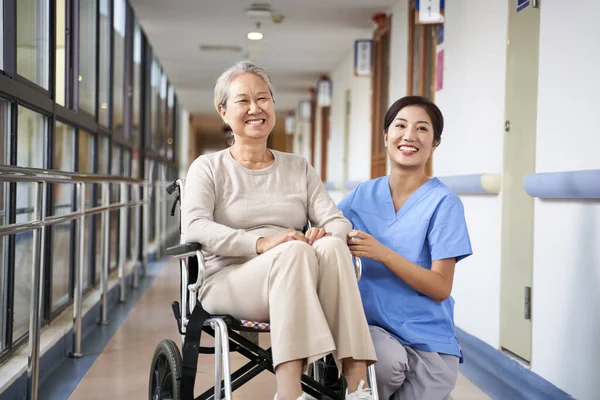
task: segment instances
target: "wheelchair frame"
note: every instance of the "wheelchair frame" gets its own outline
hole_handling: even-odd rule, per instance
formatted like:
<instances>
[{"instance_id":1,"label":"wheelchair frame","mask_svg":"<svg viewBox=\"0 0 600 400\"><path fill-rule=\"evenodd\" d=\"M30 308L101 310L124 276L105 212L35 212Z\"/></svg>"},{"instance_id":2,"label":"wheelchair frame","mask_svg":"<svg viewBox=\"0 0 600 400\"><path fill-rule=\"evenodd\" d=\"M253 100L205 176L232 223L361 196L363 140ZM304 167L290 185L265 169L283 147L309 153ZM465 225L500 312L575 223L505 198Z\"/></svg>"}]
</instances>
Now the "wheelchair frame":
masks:
<instances>
[{"instance_id":1,"label":"wheelchair frame","mask_svg":"<svg viewBox=\"0 0 600 400\"><path fill-rule=\"evenodd\" d=\"M167 249L167 254L179 260L180 266L180 302L174 300L172 307L182 342L182 355L175 343L169 340L163 340L156 348L150 373L149 399L160 400L164 395L164 388L171 388L171 399L219 400L223 397L227 400L231 400L234 391L265 370L274 373L271 350L263 348L239 334L244 331L249 332L268 333L270 330L250 328L243 325L241 321L229 315L212 315L205 311L196 296L203 283L205 268L201 244L186 242L185 228L181 222L181 209L179 206L180 226L180 243ZM312 376L302 374L302 388L304 392L320 400L335 400L345 398L345 389L342 385L341 394L321 382L319 363L312 364ZM215 353L215 385L194 399L194 388L199 354L212 354ZM177 203L185 194L184 180L178 178L167 187L168 194L178 193L170 214L175 215ZM235 351L248 358L248 362L232 373L230 361L230 351ZM368 379L374 398L378 400L374 365L368 367ZM202 331L214 337L214 347L203 347L199 345ZM362 272L360 258L353 257L358 281ZM170 370L161 375L159 369L164 366Z\"/></svg>"}]
</instances>

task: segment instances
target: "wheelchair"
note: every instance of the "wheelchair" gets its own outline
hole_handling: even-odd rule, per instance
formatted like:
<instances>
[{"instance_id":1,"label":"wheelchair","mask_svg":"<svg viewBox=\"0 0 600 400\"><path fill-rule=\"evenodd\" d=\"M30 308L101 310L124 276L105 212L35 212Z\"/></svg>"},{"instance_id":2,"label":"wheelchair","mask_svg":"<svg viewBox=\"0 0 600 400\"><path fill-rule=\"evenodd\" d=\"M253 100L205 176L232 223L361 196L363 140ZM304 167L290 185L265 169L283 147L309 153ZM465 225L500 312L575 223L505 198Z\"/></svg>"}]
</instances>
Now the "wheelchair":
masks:
<instances>
[{"instance_id":1,"label":"wheelchair","mask_svg":"<svg viewBox=\"0 0 600 400\"><path fill-rule=\"evenodd\" d=\"M181 353L176 343L169 339L162 340L156 348L152 360L149 379L149 400L208 400L233 399L231 393L265 370L274 373L271 350L265 349L243 336L243 332L252 332L261 334L270 332L270 324L266 322L237 319L230 315L212 315L205 311L196 296L203 283L204 275L204 260L201 243L186 243L184 227L180 220L180 243L167 249L167 254L179 260L180 266L180 301L174 301L171 306L182 340ZM344 400L346 388L343 376L339 374L332 356L330 355L308 366L307 371L301 378L302 388L305 393L319 400ZM215 354L215 369L214 386L194 398L194 388L199 354ZM175 215L178 204L185 194L184 179L177 179L168 185L166 189L169 194L177 193L170 215ZM229 355L232 350L248 358L247 363L232 373ZM374 366L368 367L368 379L374 398L378 399ZM203 347L199 345L202 332L214 337L214 347ZM358 280L362 272L360 258L353 257Z\"/></svg>"}]
</instances>

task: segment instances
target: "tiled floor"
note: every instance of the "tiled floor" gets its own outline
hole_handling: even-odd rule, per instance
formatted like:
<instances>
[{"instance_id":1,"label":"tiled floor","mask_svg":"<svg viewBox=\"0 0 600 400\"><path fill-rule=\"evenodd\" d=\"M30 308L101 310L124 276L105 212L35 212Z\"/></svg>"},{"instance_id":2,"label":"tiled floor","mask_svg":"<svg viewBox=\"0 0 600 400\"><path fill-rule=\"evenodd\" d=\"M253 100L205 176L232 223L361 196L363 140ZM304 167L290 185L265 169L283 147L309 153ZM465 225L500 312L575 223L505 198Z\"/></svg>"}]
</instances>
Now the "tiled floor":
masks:
<instances>
[{"instance_id":1,"label":"tiled floor","mask_svg":"<svg viewBox=\"0 0 600 400\"><path fill-rule=\"evenodd\" d=\"M149 374L154 348L162 339L169 338L180 344L180 338L177 331L170 306L171 302L177 299L179 287L178 265L174 262L169 264L155 280L152 286L126 319L73 393L70 399L77 400L106 399L148 399ZM239 400L272 399L275 393L274 376L268 372L264 372L235 392L233 398ZM213 356L200 355L196 385L196 395L210 387L214 375ZM452 395L453 400L490 399L486 395L463 376L460 376L455 390ZM245 358L236 353L231 353L232 369L239 367L246 362ZM203 335L203 344L208 345L212 338Z\"/></svg>"}]
</instances>

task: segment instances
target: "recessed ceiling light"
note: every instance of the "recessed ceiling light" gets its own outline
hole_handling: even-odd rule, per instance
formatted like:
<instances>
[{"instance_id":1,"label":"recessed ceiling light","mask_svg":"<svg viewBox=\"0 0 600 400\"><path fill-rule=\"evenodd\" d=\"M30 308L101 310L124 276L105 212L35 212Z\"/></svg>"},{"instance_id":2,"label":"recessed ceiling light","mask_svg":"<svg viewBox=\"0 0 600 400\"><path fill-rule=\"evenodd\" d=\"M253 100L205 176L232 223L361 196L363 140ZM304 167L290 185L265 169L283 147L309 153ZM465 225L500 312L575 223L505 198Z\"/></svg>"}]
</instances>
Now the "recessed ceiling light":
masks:
<instances>
[{"instance_id":1,"label":"recessed ceiling light","mask_svg":"<svg viewBox=\"0 0 600 400\"><path fill-rule=\"evenodd\" d=\"M258 32L249 32L247 35L248 39L253 40L260 40L263 38L263 34L262 33L257 31Z\"/></svg>"}]
</instances>

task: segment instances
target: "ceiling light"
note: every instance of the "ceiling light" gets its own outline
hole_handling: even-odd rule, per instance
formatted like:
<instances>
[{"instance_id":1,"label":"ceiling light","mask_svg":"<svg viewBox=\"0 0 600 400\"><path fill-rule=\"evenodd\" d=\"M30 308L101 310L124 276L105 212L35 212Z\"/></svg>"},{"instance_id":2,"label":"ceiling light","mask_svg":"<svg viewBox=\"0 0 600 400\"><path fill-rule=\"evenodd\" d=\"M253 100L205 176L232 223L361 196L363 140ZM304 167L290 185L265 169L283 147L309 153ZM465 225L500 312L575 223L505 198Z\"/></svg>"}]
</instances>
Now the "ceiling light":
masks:
<instances>
[{"instance_id":1,"label":"ceiling light","mask_svg":"<svg viewBox=\"0 0 600 400\"><path fill-rule=\"evenodd\" d=\"M257 32L249 32L247 35L248 39L253 40L260 40L263 38L263 34L261 32L255 31Z\"/></svg>"},{"instance_id":2,"label":"ceiling light","mask_svg":"<svg viewBox=\"0 0 600 400\"><path fill-rule=\"evenodd\" d=\"M263 34L260 31L261 22L256 22L256 31L249 32L247 35L248 39L253 40L260 40L263 38Z\"/></svg>"}]
</instances>

